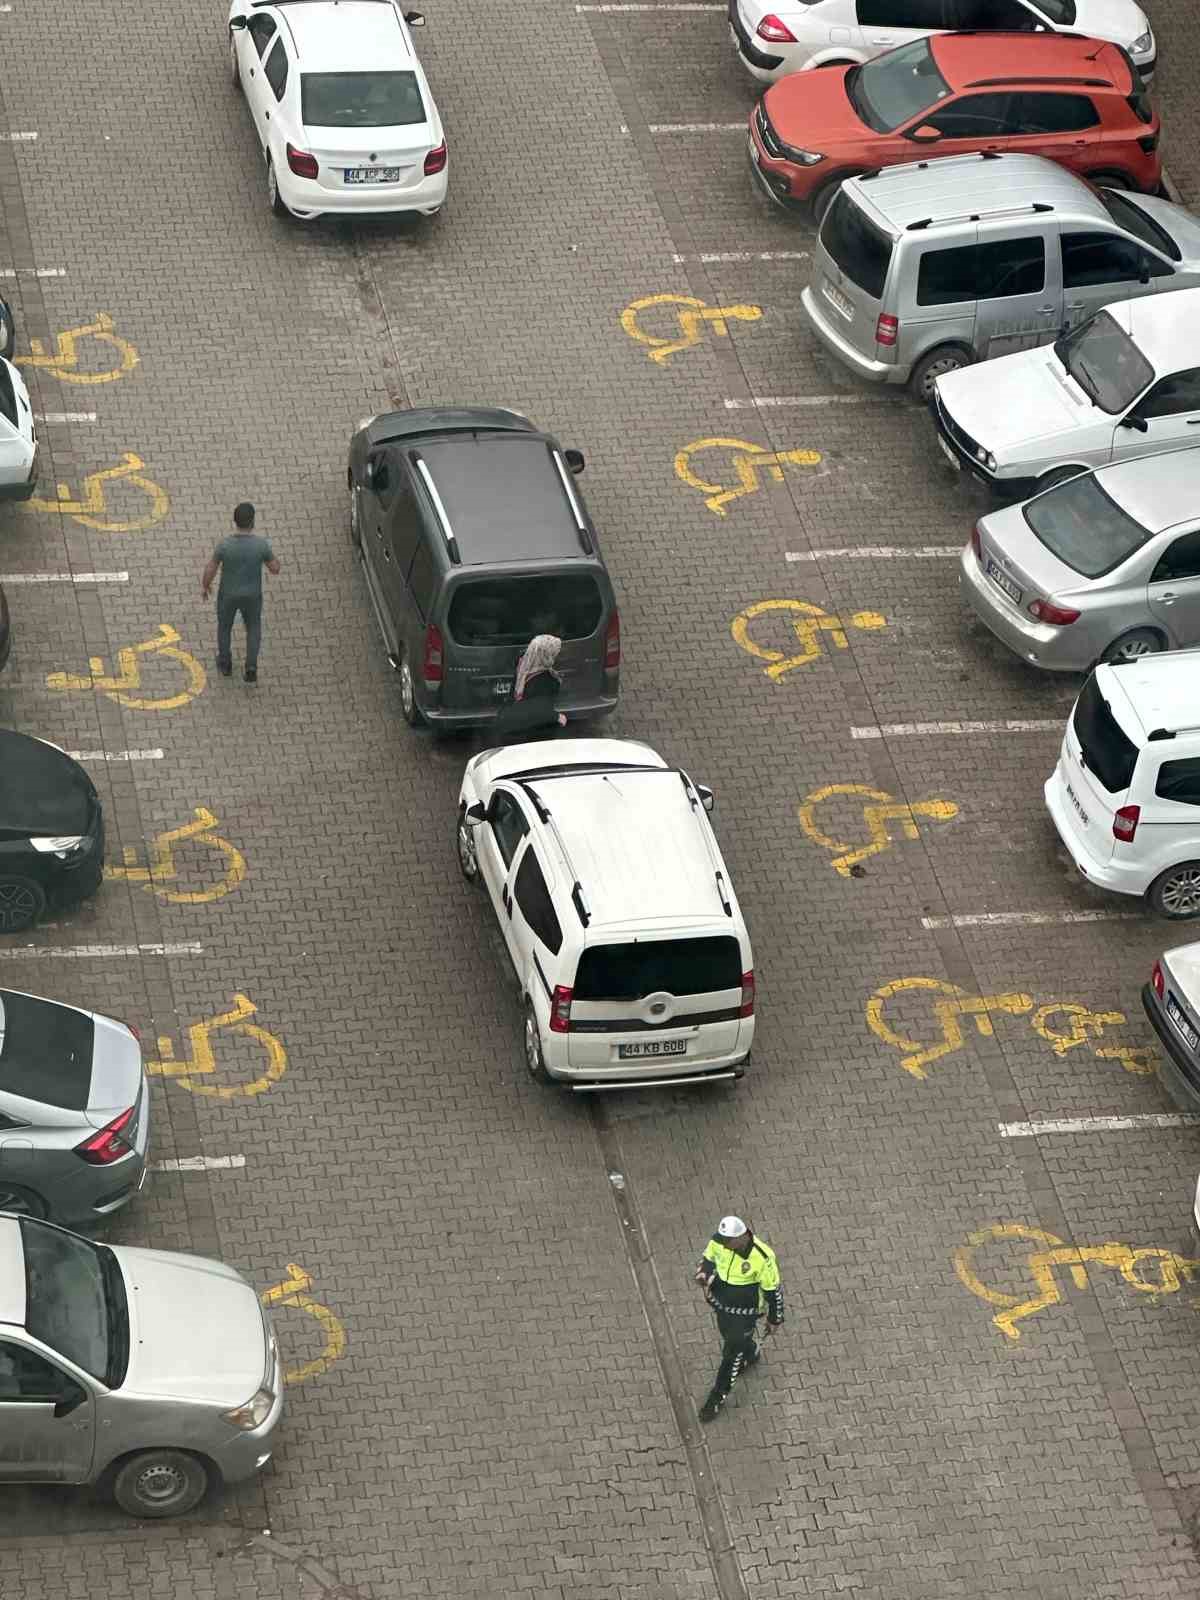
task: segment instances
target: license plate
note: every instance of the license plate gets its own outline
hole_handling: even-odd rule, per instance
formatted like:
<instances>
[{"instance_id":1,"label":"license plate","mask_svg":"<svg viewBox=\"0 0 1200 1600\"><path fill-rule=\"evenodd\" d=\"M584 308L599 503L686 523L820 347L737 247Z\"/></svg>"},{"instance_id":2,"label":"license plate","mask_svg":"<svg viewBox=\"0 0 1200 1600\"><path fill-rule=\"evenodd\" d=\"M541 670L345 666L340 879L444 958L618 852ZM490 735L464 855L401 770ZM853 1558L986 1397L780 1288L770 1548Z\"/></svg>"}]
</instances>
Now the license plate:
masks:
<instances>
[{"instance_id":1,"label":"license plate","mask_svg":"<svg viewBox=\"0 0 1200 1600\"><path fill-rule=\"evenodd\" d=\"M989 557L986 564L986 571L989 578L1016 604L1020 603L1023 592L1008 575L1004 573L998 564L993 558Z\"/></svg>"},{"instance_id":2,"label":"license plate","mask_svg":"<svg viewBox=\"0 0 1200 1600\"><path fill-rule=\"evenodd\" d=\"M379 184L399 182L401 174L399 167L345 169L345 180L347 184Z\"/></svg>"},{"instance_id":3,"label":"license plate","mask_svg":"<svg viewBox=\"0 0 1200 1600\"><path fill-rule=\"evenodd\" d=\"M505 698L511 693L513 685L513 680L498 680L493 683L492 691L495 696L501 698Z\"/></svg>"},{"instance_id":4,"label":"license plate","mask_svg":"<svg viewBox=\"0 0 1200 1600\"><path fill-rule=\"evenodd\" d=\"M1166 1008L1169 1017L1179 1033L1193 1051L1197 1051L1200 1046L1200 1036L1184 1017L1181 1010L1173 996L1168 995Z\"/></svg>"},{"instance_id":5,"label":"license plate","mask_svg":"<svg viewBox=\"0 0 1200 1600\"><path fill-rule=\"evenodd\" d=\"M687 1040L670 1040L658 1042L642 1042L618 1045L618 1059L670 1056L679 1056L687 1053Z\"/></svg>"},{"instance_id":6,"label":"license plate","mask_svg":"<svg viewBox=\"0 0 1200 1600\"><path fill-rule=\"evenodd\" d=\"M1085 827L1089 825L1089 814L1085 809L1069 783L1066 786L1068 797L1077 813L1081 822Z\"/></svg>"},{"instance_id":7,"label":"license plate","mask_svg":"<svg viewBox=\"0 0 1200 1600\"><path fill-rule=\"evenodd\" d=\"M938 443L948 462L955 471L961 471L961 463L959 459L945 439L938 435Z\"/></svg>"},{"instance_id":8,"label":"license plate","mask_svg":"<svg viewBox=\"0 0 1200 1600\"><path fill-rule=\"evenodd\" d=\"M852 302L826 278L823 282L822 289L823 295L847 321L854 321L854 307Z\"/></svg>"}]
</instances>

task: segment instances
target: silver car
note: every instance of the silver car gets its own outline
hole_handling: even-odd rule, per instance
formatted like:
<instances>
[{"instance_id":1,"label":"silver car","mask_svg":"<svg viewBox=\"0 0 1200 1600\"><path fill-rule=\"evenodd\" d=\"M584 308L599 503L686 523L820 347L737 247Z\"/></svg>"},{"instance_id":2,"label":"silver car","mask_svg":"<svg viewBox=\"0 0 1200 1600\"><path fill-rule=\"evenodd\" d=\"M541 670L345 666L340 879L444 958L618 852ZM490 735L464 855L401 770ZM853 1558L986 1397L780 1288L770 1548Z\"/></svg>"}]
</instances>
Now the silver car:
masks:
<instances>
[{"instance_id":1,"label":"silver car","mask_svg":"<svg viewBox=\"0 0 1200 1600\"><path fill-rule=\"evenodd\" d=\"M18 991L0 989L0 1210L89 1227L122 1208L144 1184L150 1126L150 1094L135 1030L115 1019Z\"/></svg>"},{"instance_id":2,"label":"silver car","mask_svg":"<svg viewBox=\"0 0 1200 1600\"><path fill-rule=\"evenodd\" d=\"M1200 943L1193 943L1166 950L1154 965L1150 980L1141 990L1144 1008L1164 1048L1159 1071L1161 1081L1176 1104L1189 1113L1200 1111Z\"/></svg>"},{"instance_id":3,"label":"silver car","mask_svg":"<svg viewBox=\"0 0 1200 1600\"><path fill-rule=\"evenodd\" d=\"M267 1463L283 1407L283 1380L274 1332L254 1290L235 1270L216 1261L171 1252L98 1244L47 1223L0 1214L0 1482L89 1484L106 1479L119 1506L133 1517L157 1518L180 1514L194 1507L213 1483L245 1479Z\"/></svg>"},{"instance_id":4,"label":"silver car","mask_svg":"<svg viewBox=\"0 0 1200 1600\"><path fill-rule=\"evenodd\" d=\"M966 600L990 631L1023 659L1046 669L1083 672L1099 661L1127 661L1149 653L1200 644L1200 448L1126 461L1077 475L1022 503L989 513L978 522L961 558L961 589Z\"/></svg>"}]
</instances>

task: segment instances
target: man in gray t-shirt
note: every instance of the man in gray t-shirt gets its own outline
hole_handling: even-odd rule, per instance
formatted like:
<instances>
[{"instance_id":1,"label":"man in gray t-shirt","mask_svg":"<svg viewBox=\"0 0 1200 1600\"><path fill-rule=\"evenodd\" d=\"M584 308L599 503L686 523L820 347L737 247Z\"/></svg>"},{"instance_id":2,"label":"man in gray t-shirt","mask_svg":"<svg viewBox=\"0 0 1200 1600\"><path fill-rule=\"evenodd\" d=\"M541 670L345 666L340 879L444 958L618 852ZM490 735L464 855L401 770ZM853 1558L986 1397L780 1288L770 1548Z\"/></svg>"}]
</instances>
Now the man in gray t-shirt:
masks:
<instances>
[{"instance_id":1,"label":"man in gray t-shirt","mask_svg":"<svg viewBox=\"0 0 1200 1600\"><path fill-rule=\"evenodd\" d=\"M261 640L262 570L264 566L274 576L280 572L280 564L268 539L254 533L255 508L249 501L237 504L234 513L235 533L219 542L202 576L202 597L207 599L218 570L221 574L217 600L217 666L222 675L229 676L232 670L231 637L233 622L240 612L246 629L245 681L257 681L257 658Z\"/></svg>"}]
</instances>

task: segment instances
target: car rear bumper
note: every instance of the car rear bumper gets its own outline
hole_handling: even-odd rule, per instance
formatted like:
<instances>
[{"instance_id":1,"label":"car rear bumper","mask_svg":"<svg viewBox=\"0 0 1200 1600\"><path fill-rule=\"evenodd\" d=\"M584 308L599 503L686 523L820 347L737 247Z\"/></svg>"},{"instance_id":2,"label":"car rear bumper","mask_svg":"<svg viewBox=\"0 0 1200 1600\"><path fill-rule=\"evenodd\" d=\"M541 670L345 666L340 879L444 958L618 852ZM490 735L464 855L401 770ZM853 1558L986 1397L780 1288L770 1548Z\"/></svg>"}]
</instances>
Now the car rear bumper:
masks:
<instances>
[{"instance_id":1,"label":"car rear bumper","mask_svg":"<svg viewBox=\"0 0 1200 1600\"><path fill-rule=\"evenodd\" d=\"M1046 805L1059 836L1078 871L1088 881L1113 892L1134 896L1143 895L1150 881L1144 866L1123 863L1115 857L1102 860L1084 844L1068 813L1064 779L1060 775L1061 761L1044 786L1043 792Z\"/></svg>"},{"instance_id":2,"label":"car rear bumper","mask_svg":"<svg viewBox=\"0 0 1200 1600\"><path fill-rule=\"evenodd\" d=\"M1081 659L1078 647L1071 649L1070 627L1054 627L1036 622L1004 599L998 587L987 576L971 545L967 543L960 557L960 589L964 599L973 612L995 638L1008 649L1028 662L1046 670L1069 671L1085 671L1091 665L1092 653L1086 645L1083 652L1087 659Z\"/></svg>"},{"instance_id":3,"label":"car rear bumper","mask_svg":"<svg viewBox=\"0 0 1200 1600\"><path fill-rule=\"evenodd\" d=\"M447 709L420 704L421 715L431 725L441 729L463 728L486 728L496 722L506 701L495 706ZM560 703L558 708L569 722L589 719L610 714L617 707L617 693Z\"/></svg>"},{"instance_id":4,"label":"car rear bumper","mask_svg":"<svg viewBox=\"0 0 1200 1600\"><path fill-rule=\"evenodd\" d=\"M884 362L868 357L845 339L824 313L818 296L810 285L803 290L800 297L802 310L814 334L828 350L861 377L869 381L879 383L901 384L907 381L912 368Z\"/></svg>"},{"instance_id":5,"label":"car rear bumper","mask_svg":"<svg viewBox=\"0 0 1200 1600\"><path fill-rule=\"evenodd\" d=\"M151 1117L149 1081L143 1078L138 1115L138 1128L133 1151L121 1160L107 1167L91 1166L75 1157L78 1170L67 1185L55 1189L50 1195L56 1219L69 1226L87 1228L118 1212L140 1193L146 1183Z\"/></svg>"},{"instance_id":6,"label":"car rear bumper","mask_svg":"<svg viewBox=\"0 0 1200 1600\"><path fill-rule=\"evenodd\" d=\"M743 66L756 81L771 83L787 69L784 56L761 49L746 29L739 12L738 0L728 0L728 23L736 51Z\"/></svg>"},{"instance_id":7,"label":"car rear bumper","mask_svg":"<svg viewBox=\"0 0 1200 1600\"><path fill-rule=\"evenodd\" d=\"M431 216L445 203L448 186L448 169L424 179L416 185L390 185L332 188L322 186L319 181L298 178L288 170L280 171L276 168L276 180L281 199L291 213L304 221L327 215L357 215L419 213Z\"/></svg>"},{"instance_id":8,"label":"car rear bumper","mask_svg":"<svg viewBox=\"0 0 1200 1600\"><path fill-rule=\"evenodd\" d=\"M1147 983L1142 987L1141 996L1144 1009L1167 1054L1159 1063L1159 1077L1171 1098L1183 1111L1200 1113L1200 1062L1191 1054L1185 1042L1174 1028L1151 984Z\"/></svg>"},{"instance_id":9,"label":"car rear bumper","mask_svg":"<svg viewBox=\"0 0 1200 1600\"><path fill-rule=\"evenodd\" d=\"M25 501L32 497L37 487L39 459L39 447L35 438L32 458L28 477L16 483L0 484L0 501Z\"/></svg>"},{"instance_id":10,"label":"car rear bumper","mask_svg":"<svg viewBox=\"0 0 1200 1600\"><path fill-rule=\"evenodd\" d=\"M550 1076L573 1090L584 1092L709 1082L741 1076L753 1045L755 1019L750 1017L727 1029L723 1040L707 1039L696 1033L691 1034L692 1042L707 1047L690 1056L642 1057L608 1065L592 1060L572 1066L567 1061L567 1042L571 1036L553 1035L543 1041L543 1061ZM595 1040L596 1035L576 1036Z\"/></svg>"}]
</instances>

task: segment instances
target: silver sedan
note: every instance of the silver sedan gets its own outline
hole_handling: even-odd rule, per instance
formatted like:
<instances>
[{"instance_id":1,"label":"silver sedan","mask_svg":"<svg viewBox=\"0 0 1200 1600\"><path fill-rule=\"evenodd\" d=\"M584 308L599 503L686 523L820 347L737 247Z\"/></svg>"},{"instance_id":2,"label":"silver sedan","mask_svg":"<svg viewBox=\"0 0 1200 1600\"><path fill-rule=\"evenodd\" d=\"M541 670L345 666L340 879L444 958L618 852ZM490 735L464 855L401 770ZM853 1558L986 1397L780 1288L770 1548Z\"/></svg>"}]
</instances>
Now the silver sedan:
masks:
<instances>
[{"instance_id":1,"label":"silver sedan","mask_svg":"<svg viewBox=\"0 0 1200 1600\"><path fill-rule=\"evenodd\" d=\"M961 557L961 587L965 599L985 625L1007 647L1037 667L1086 673L1097 661L1128 661L1144 654L1200 644L1200 447L1130 460L1078 475L1020 504L989 513L978 522Z\"/></svg>"}]
</instances>

